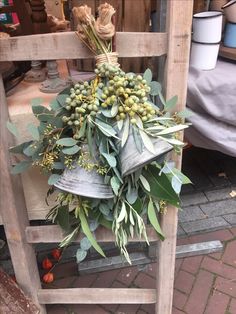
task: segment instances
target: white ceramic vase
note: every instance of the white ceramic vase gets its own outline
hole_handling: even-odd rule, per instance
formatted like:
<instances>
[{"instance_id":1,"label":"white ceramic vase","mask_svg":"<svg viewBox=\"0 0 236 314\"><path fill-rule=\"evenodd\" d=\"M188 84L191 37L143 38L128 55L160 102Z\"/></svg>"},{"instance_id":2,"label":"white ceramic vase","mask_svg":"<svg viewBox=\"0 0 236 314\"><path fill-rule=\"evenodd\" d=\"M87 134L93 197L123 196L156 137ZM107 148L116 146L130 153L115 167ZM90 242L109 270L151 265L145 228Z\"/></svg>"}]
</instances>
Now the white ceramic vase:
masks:
<instances>
[{"instance_id":1,"label":"white ceramic vase","mask_svg":"<svg viewBox=\"0 0 236 314\"><path fill-rule=\"evenodd\" d=\"M191 51L190 58L190 65L201 70L211 70L215 68L217 60L219 49L220 44L218 43L214 44L210 43L201 43L192 41Z\"/></svg>"},{"instance_id":2,"label":"white ceramic vase","mask_svg":"<svg viewBox=\"0 0 236 314\"><path fill-rule=\"evenodd\" d=\"M192 39L197 42L204 43L216 43L220 42L221 38L222 30L222 24L223 16L222 12L218 11L204 11L206 12L201 12L193 15L193 34Z\"/></svg>"}]
</instances>

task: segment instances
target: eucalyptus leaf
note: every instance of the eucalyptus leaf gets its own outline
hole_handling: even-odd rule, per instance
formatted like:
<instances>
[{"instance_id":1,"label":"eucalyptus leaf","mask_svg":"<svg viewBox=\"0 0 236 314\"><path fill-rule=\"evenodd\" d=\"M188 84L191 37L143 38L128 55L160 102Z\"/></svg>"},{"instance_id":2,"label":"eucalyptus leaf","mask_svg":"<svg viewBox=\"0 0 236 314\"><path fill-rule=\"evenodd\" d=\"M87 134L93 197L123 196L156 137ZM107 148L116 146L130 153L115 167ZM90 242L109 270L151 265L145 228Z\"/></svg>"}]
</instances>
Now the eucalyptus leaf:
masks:
<instances>
[{"instance_id":1,"label":"eucalyptus leaf","mask_svg":"<svg viewBox=\"0 0 236 314\"><path fill-rule=\"evenodd\" d=\"M137 189L133 188L131 188L128 192L127 190L126 197L127 201L131 204L134 204L136 201L138 197Z\"/></svg>"},{"instance_id":2,"label":"eucalyptus leaf","mask_svg":"<svg viewBox=\"0 0 236 314\"><path fill-rule=\"evenodd\" d=\"M37 142L35 142L32 143L26 147L24 148L23 152L26 156L31 157L36 154L37 156L37 158L39 158L38 154L39 152L42 148L43 147L41 143Z\"/></svg>"},{"instance_id":3,"label":"eucalyptus leaf","mask_svg":"<svg viewBox=\"0 0 236 314\"><path fill-rule=\"evenodd\" d=\"M116 158L110 154L102 153L102 157L103 155L104 157L110 166L110 167L114 168L112 167L116 167L117 163Z\"/></svg>"},{"instance_id":4,"label":"eucalyptus leaf","mask_svg":"<svg viewBox=\"0 0 236 314\"><path fill-rule=\"evenodd\" d=\"M85 119L79 131L78 136L80 138L84 137L86 129L87 122Z\"/></svg>"},{"instance_id":5,"label":"eucalyptus leaf","mask_svg":"<svg viewBox=\"0 0 236 314\"><path fill-rule=\"evenodd\" d=\"M69 155L73 155L79 152L80 148L78 145L73 146L68 148L63 148L62 151L64 154Z\"/></svg>"},{"instance_id":6,"label":"eucalyptus leaf","mask_svg":"<svg viewBox=\"0 0 236 314\"><path fill-rule=\"evenodd\" d=\"M38 115L45 114L51 114L50 110L44 106L38 105L33 105L32 108L32 110L35 116L38 117Z\"/></svg>"},{"instance_id":7,"label":"eucalyptus leaf","mask_svg":"<svg viewBox=\"0 0 236 314\"><path fill-rule=\"evenodd\" d=\"M176 176L173 176L171 182L171 184L176 193L179 194L181 190L182 184L181 180Z\"/></svg>"},{"instance_id":8,"label":"eucalyptus leaf","mask_svg":"<svg viewBox=\"0 0 236 314\"><path fill-rule=\"evenodd\" d=\"M157 218L154 206L152 200L150 199L148 206L148 217L150 222L162 240L166 239L165 238L160 226L160 225Z\"/></svg>"},{"instance_id":9,"label":"eucalyptus leaf","mask_svg":"<svg viewBox=\"0 0 236 314\"><path fill-rule=\"evenodd\" d=\"M119 179L115 176L113 176L110 181L110 182L113 192L116 194L114 195L118 195L119 189L121 184Z\"/></svg>"},{"instance_id":10,"label":"eucalyptus leaf","mask_svg":"<svg viewBox=\"0 0 236 314\"><path fill-rule=\"evenodd\" d=\"M150 84L152 80L152 72L149 68L147 69L146 69L143 75L143 79L145 79L146 80L148 85L150 85Z\"/></svg>"},{"instance_id":11,"label":"eucalyptus leaf","mask_svg":"<svg viewBox=\"0 0 236 314\"><path fill-rule=\"evenodd\" d=\"M125 145L129 135L129 127L130 125L129 118L126 118L125 123L124 121L124 126L122 136L121 143L121 147L125 147L123 146Z\"/></svg>"},{"instance_id":12,"label":"eucalyptus leaf","mask_svg":"<svg viewBox=\"0 0 236 314\"><path fill-rule=\"evenodd\" d=\"M156 152L152 142L150 138L143 130L139 129L139 133L142 139L144 145L147 149L149 151L154 154L156 154Z\"/></svg>"},{"instance_id":13,"label":"eucalyptus leaf","mask_svg":"<svg viewBox=\"0 0 236 314\"><path fill-rule=\"evenodd\" d=\"M79 217L81 222L81 226L84 233L86 235L94 249L104 257L105 257L105 255L102 249L96 241L93 236L91 232L86 218L83 210L80 210L79 215Z\"/></svg>"},{"instance_id":14,"label":"eucalyptus leaf","mask_svg":"<svg viewBox=\"0 0 236 314\"><path fill-rule=\"evenodd\" d=\"M66 146L68 147L73 146L77 144L77 141L72 138L63 138L56 141L56 143L57 145Z\"/></svg>"},{"instance_id":15,"label":"eucalyptus leaf","mask_svg":"<svg viewBox=\"0 0 236 314\"><path fill-rule=\"evenodd\" d=\"M68 231L70 230L69 215L69 210L67 206L62 206L58 208L58 212L55 220L63 230Z\"/></svg>"},{"instance_id":16,"label":"eucalyptus leaf","mask_svg":"<svg viewBox=\"0 0 236 314\"><path fill-rule=\"evenodd\" d=\"M87 255L87 251L86 251L82 249L78 249L76 253L76 259L77 263L79 263L83 261L86 257Z\"/></svg>"},{"instance_id":17,"label":"eucalyptus leaf","mask_svg":"<svg viewBox=\"0 0 236 314\"><path fill-rule=\"evenodd\" d=\"M48 179L48 183L49 185L53 185L59 180L61 176L58 174L51 174L49 178Z\"/></svg>"},{"instance_id":18,"label":"eucalyptus leaf","mask_svg":"<svg viewBox=\"0 0 236 314\"><path fill-rule=\"evenodd\" d=\"M162 89L161 84L159 82L153 81L150 83L150 89L151 87L150 94L150 95L155 96L159 95Z\"/></svg>"},{"instance_id":19,"label":"eucalyptus leaf","mask_svg":"<svg viewBox=\"0 0 236 314\"><path fill-rule=\"evenodd\" d=\"M146 178L142 175L141 174L139 178L142 184L146 191L147 190L149 193L150 191L150 186Z\"/></svg>"},{"instance_id":20,"label":"eucalyptus leaf","mask_svg":"<svg viewBox=\"0 0 236 314\"><path fill-rule=\"evenodd\" d=\"M169 138L162 136L157 136L160 138L164 140L173 145L182 146L184 146L184 143L181 141L173 138Z\"/></svg>"},{"instance_id":21,"label":"eucalyptus leaf","mask_svg":"<svg viewBox=\"0 0 236 314\"><path fill-rule=\"evenodd\" d=\"M65 104L66 98L68 98L68 94L58 94L56 98L57 102L63 107Z\"/></svg>"},{"instance_id":22,"label":"eucalyptus leaf","mask_svg":"<svg viewBox=\"0 0 236 314\"><path fill-rule=\"evenodd\" d=\"M65 167L63 163L61 162L54 162L53 167L53 169L60 170L64 169Z\"/></svg>"},{"instance_id":23,"label":"eucalyptus leaf","mask_svg":"<svg viewBox=\"0 0 236 314\"><path fill-rule=\"evenodd\" d=\"M117 102L113 104L111 110L111 117L115 117L117 115L118 111L118 106Z\"/></svg>"},{"instance_id":24,"label":"eucalyptus leaf","mask_svg":"<svg viewBox=\"0 0 236 314\"><path fill-rule=\"evenodd\" d=\"M38 97L39 98L33 98L30 102L31 106L37 106L42 104L44 100L43 99Z\"/></svg>"},{"instance_id":25,"label":"eucalyptus leaf","mask_svg":"<svg viewBox=\"0 0 236 314\"><path fill-rule=\"evenodd\" d=\"M114 130L112 126L98 119L95 119L97 120L92 122L95 123L103 134L104 134L108 137L114 137L118 139L119 139L116 135L116 131Z\"/></svg>"},{"instance_id":26,"label":"eucalyptus leaf","mask_svg":"<svg viewBox=\"0 0 236 314\"><path fill-rule=\"evenodd\" d=\"M49 113L45 113L39 114L37 115L37 119L42 122L50 123L51 120L52 122L53 114L51 112Z\"/></svg>"},{"instance_id":27,"label":"eucalyptus leaf","mask_svg":"<svg viewBox=\"0 0 236 314\"><path fill-rule=\"evenodd\" d=\"M87 251L91 248L91 244L87 237L83 237L85 238L82 238L80 242L80 246L82 250Z\"/></svg>"},{"instance_id":28,"label":"eucalyptus leaf","mask_svg":"<svg viewBox=\"0 0 236 314\"><path fill-rule=\"evenodd\" d=\"M17 164L11 169L11 173L14 174L19 174L23 172L29 168L32 164L30 161L21 161L21 162Z\"/></svg>"},{"instance_id":29,"label":"eucalyptus leaf","mask_svg":"<svg viewBox=\"0 0 236 314\"><path fill-rule=\"evenodd\" d=\"M182 118L187 118L193 115L193 111L188 108L185 108L185 109L177 113L178 116Z\"/></svg>"},{"instance_id":30,"label":"eucalyptus leaf","mask_svg":"<svg viewBox=\"0 0 236 314\"><path fill-rule=\"evenodd\" d=\"M116 167L113 167L113 171L114 171L118 179L122 184L123 182L123 181L121 177L120 173Z\"/></svg>"},{"instance_id":31,"label":"eucalyptus leaf","mask_svg":"<svg viewBox=\"0 0 236 314\"><path fill-rule=\"evenodd\" d=\"M132 212L132 209L130 209L129 218L131 225L133 225L134 227L135 224Z\"/></svg>"},{"instance_id":32,"label":"eucalyptus leaf","mask_svg":"<svg viewBox=\"0 0 236 314\"><path fill-rule=\"evenodd\" d=\"M117 219L116 222L119 223L124 220L127 215L126 207L124 202L122 202L121 210Z\"/></svg>"},{"instance_id":33,"label":"eucalyptus leaf","mask_svg":"<svg viewBox=\"0 0 236 314\"><path fill-rule=\"evenodd\" d=\"M174 96L170 99L167 101L166 102L164 108L167 112L168 111L172 109L176 106L178 99L178 98L176 95Z\"/></svg>"},{"instance_id":34,"label":"eucalyptus leaf","mask_svg":"<svg viewBox=\"0 0 236 314\"><path fill-rule=\"evenodd\" d=\"M16 137L20 136L19 135L18 129L17 129L16 125L9 121L7 121L6 125L8 130Z\"/></svg>"},{"instance_id":35,"label":"eucalyptus leaf","mask_svg":"<svg viewBox=\"0 0 236 314\"><path fill-rule=\"evenodd\" d=\"M10 147L9 151L12 153L17 154L23 154L24 149L33 143L32 141L27 141L29 142L25 142L20 144L16 146Z\"/></svg>"},{"instance_id":36,"label":"eucalyptus leaf","mask_svg":"<svg viewBox=\"0 0 236 314\"><path fill-rule=\"evenodd\" d=\"M117 126L119 131L121 131L123 127L124 121L125 120L121 120L117 121Z\"/></svg>"},{"instance_id":37,"label":"eucalyptus leaf","mask_svg":"<svg viewBox=\"0 0 236 314\"><path fill-rule=\"evenodd\" d=\"M59 245L61 247L65 247L69 245L77 236L80 228L79 227L78 225L76 228L63 239Z\"/></svg>"},{"instance_id":38,"label":"eucalyptus leaf","mask_svg":"<svg viewBox=\"0 0 236 314\"><path fill-rule=\"evenodd\" d=\"M109 108L102 108L100 109L101 113L105 116L103 117L112 118L111 109Z\"/></svg>"},{"instance_id":39,"label":"eucalyptus leaf","mask_svg":"<svg viewBox=\"0 0 236 314\"><path fill-rule=\"evenodd\" d=\"M138 131L134 126L132 129L132 131L135 144L136 147L139 153L141 154L143 150L143 144Z\"/></svg>"},{"instance_id":40,"label":"eucalyptus leaf","mask_svg":"<svg viewBox=\"0 0 236 314\"><path fill-rule=\"evenodd\" d=\"M54 111L60 110L62 108L58 101L56 100L58 99L53 99L49 104L50 108Z\"/></svg>"},{"instance_id":41,"label":"eucalyptus leaf","mask_svg":"<svg viewBox=\"0 0 236 314\"><path fill-rule=\"evenodd\" d=\"M105 203L101 203L99 206L99 208L100 212L106 216L108 216L110 212L110 210L109 206Z\"/></svg>"},{"instance_id":42,"label":"eucalyptus leaf","mask_svg":"<svg viewBox=\"0 0 236 314\"><path fill-rule=\"evenodd\" d=\"M188 126L186 125L177 125L175 126L174 126L167 128L163 130L162 130L155 135L159 135L157 136L161 135L165 135L181 131L186 128L188 128Z\"/></svg>"},{"instance_id":43,"label":"eucalyptus leaf","mask_svg":"<svg viewBox=\"0 0 236 314\"><path fill-rule=\"evenodd\" d=\"M32 136L34 140L39 141L40 137L40 136L39 132L38 127L33 124L29 124L27 127L27 129Z\"/></svg>"}]
</instances>

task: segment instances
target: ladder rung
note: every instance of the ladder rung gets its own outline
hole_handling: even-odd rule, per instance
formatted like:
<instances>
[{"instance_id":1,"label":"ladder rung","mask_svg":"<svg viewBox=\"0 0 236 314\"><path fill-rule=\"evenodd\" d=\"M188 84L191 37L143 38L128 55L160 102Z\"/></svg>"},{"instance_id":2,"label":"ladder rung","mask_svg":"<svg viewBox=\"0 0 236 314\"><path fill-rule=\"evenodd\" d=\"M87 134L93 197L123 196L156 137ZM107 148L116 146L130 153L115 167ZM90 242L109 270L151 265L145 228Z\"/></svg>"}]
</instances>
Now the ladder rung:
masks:
<instances>
[{"instance_id":1,"label":"ladder rung","mask_svg":"<svg viewBox=\"0 0 236 314\"><path fill-rule=\"evenodd\" d=\"M65 236L62 229L58 226L54 225L48 225L46 226L34 226L26 227L26 238L28 243L58 243L62 241ZM101 227L95 232L96 240L99 242L114 242L115 238L113 233L109 230L103 227ZM147 235L150 242L158 241L158 237L154 229L150 227L147 227ZM145 242L145 239L137 237L136 237L128 239L131 242ZM79 242L82 238L82 236L80 236L73 242Z\"/></svg>"},{"instance_id":2,"label":"ladder rung","mask_svg":"<svg viewBox=\"0 0 236 314\"><path fill-rule=\"evenodd\" d=\"M156 303L156 289L148 289L126 288L69 288L67 289L38 289L38 299L40 304L151 304Z\"/></svg>"}]
</instances>

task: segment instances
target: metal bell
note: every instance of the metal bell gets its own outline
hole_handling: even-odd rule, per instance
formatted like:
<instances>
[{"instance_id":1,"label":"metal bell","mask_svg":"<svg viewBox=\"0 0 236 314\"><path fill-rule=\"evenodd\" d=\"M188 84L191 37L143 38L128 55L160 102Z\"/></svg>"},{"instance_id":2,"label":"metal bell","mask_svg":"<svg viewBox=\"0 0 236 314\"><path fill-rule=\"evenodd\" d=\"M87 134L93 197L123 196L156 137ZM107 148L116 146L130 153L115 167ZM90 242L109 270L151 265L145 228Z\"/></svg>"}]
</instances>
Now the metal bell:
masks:
<instances>
[{"instance_id":1,"label":"metal bell","mask_svg":"<svg viewBox=\"0 0 236 314\"><path fill-rule=\"evenodd\" d=\"M126 143L120 154L121 168L121 173L123 177L124 177L136 171L141 168L145 165L155 160L161 162L165 159L167 153L171 151L174 148L169 143L161 139L157 138L150 138L153 144L156 153L154 154L152 153L144 147L141 153L138 151L132 135L129 135Z\"/></svg>"},{"instance_id":2,"label":"metal bell","mask_svg":"<svg viewBox=\"0 0 236 314\"><path fill-rule=\"evenodd\" d=\"M96 172L95 170L88 171L80 166L76 165L76 167L72 169L66 169L63 173L61 177L54 185L56 187L61 190L78 195L87 197L91 198L104 199L109 199L115 197L110 186L104 183L104 177Z\"/></svg>"}]
</instances>

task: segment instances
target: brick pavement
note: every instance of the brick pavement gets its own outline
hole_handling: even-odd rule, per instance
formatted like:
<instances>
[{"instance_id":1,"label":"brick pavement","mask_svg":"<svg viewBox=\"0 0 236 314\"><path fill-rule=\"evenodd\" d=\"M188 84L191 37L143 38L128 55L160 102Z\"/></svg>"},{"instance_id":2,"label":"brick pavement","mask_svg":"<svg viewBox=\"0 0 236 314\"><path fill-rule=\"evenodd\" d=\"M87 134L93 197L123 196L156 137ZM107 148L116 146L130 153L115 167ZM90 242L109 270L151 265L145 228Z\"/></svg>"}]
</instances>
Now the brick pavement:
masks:
<instances>
[{"instance_id":1,"label":"brick pavement","mask_svg":"<svg viewBox=\"0 0 236 314\"><path fill-rule=\"evenodd\" d=\"M210 254L202 256L189 257L176 260L175 283L173 306L173 314L236 314L236 228L232 228L212 232L195 235L178 240L179 244L183 244L214 240L221 240L224 244L224 248L223 252ZM156 264L152 263L145 266L140 266L128 267L118 270L114 270L88 275L78 276L76 270L76 265L73 263L63 265L59 265L55 273L57 279L54 283L47 287L57 288L62 287L117 287L115 288L130 287L155 288ZM100 306L96 305L58 305L48 306L48 314L103 314L107 313L122 314L154 314L154 305L139 305L104 305ZM68 272L68 277L65 276Z\"/></svg>"}]
</instances>

